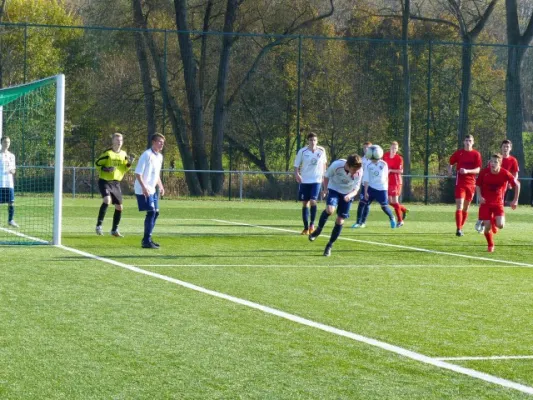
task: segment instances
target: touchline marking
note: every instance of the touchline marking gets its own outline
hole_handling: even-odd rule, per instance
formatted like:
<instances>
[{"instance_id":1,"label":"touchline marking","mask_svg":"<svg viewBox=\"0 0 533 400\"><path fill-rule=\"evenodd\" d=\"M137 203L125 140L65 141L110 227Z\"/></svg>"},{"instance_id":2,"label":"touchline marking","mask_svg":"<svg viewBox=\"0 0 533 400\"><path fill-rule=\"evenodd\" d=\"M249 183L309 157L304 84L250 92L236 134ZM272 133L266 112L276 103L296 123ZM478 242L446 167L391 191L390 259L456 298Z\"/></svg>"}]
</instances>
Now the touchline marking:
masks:
<instances>
[{"instance_id":1,"label":"touchline marking","mask_svg":"<svg viewBox=\"0 0 533 400\"><path fill-rule=\"evenodd\" d=\"M183 281L160 274L145 270L137 267L61 245L57 247L86 257L107 263L138 273L142 274L176 284L189 289L264 312L297 323L373 346L420 362L475 378L504 387L516 390L525 393L533 395L533 387L528 386L495 376L439 360L381 341L340 329L304 318L250 301L215 291Z\"/></svg>"},{"instance_id":2,"label":"touchline marking","mask_svg":"<svg viewBox=\"0 0 533 400\"><path fill-rule=\"evenodd\" d=\"M219 268L224 267L237 267L260 268L293 268L318 269L322 268L327 269L339 268L350 269L371 269L394 268L429 268L433 269L438 268L480 268L484 269L489 268L502 268L501 266L473 265L455 265L451 266L445 265L436 265L420 264L390 265L385 264L375 265L285 265L255 264L136 264L137 267L215 267Z\"/></svg>"},{"instance_id":3,"label":"touchline marking","mask_svg":"<svg viewBox=\"0 0 533 400\"><path fill-rule=\"evenodd\" d=\"M533 359L533 355L528 355L526 356L488 356L482 357L484 356L458 357L437 357L434 359L444 361L448 360L452 361L483 360L512 360Z\"/></svg>"},{"instance_id":4,"label":"touchline marking","mask_svg":"<svg viewBox=\"0 0 533 400\"><path fill-rule=\"evenodd\" d=\"M511 265L533 268L533 264L512 261L506 260L494 259L486 257L472 256L456 253L446 252L415 247L392 244L350 238L342 237L342 236L337 239L341 240L368 244L404 249L433 254L445 255L476 260L487 261ZM215 219L212 220L214 221L227 224L252 227L269 230L273 230L294 233L298 233L300 232L288 229L271 227L238 222Z\"/></svg>"}]
</instances>

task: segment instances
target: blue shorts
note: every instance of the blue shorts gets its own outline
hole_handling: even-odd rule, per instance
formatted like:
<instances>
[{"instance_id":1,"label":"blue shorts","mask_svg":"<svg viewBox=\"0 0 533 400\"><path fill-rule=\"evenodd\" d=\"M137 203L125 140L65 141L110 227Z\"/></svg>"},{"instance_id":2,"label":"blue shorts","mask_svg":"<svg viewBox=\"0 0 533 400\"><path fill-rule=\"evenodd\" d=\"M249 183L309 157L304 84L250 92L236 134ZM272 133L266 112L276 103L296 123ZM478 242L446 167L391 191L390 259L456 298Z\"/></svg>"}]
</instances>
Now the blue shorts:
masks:
<instances>
[{"instance_id":1,"label":"blue shorts","mask_svg":"<svg viewBox=\"0 0 533 400\"><path fill-rule=\"evenodd\" d=\"M321 183L301 183L299 186L299 192L298 197L300 201L302 201L317 200L320 192L320 189Z\"/></svg>"},{"instance_id":2,"label":"blue shorts","mask_svg":"<svg viewBox=\"0 0 533 400\"><path fill-rule=\"evenodd\" d=\"M12 188L0 188L0 204L5 203L14 203L15 198L14 195L14 189Z\"/></svg>"},{"instance_id":3,"label":"blue shorts","mask_svg":"<svg viewBox=\"0 0 533 400\"><path fill-rule=\"evenodd\" d=\"M159 210L158 203L158 197L157 193L154 193L154 194L147 197L141 194L142 195L136 195L138 206L138 210L141 211L157 211Z\"/></svg>"},{"instance_id":4,"label":"blue shorts","mask_svg":"<svg viewBox=\"0 0 533 400\"><path fill-rule=\"evenodd\" d=\"M347 194L342 194L334 190L329 189L326 201L327 206L333 206L337 208L337 215L342 218L345 219L349 218L350 214L349 214L351 206L353 199L347 202L343 199Z\"/></svg>"},{"instance_id":5,"label":"blue shorts","mask_svg":"<svg viewBox=\"0 0 533 400\"><path fill-rule=\"evenodd\" d=\"M386 190L377 190L370 187L368 187L368 204L371 204L374 200L376 201L382 206L388 205L388 191Z\"/></svg>"}]
</instances>

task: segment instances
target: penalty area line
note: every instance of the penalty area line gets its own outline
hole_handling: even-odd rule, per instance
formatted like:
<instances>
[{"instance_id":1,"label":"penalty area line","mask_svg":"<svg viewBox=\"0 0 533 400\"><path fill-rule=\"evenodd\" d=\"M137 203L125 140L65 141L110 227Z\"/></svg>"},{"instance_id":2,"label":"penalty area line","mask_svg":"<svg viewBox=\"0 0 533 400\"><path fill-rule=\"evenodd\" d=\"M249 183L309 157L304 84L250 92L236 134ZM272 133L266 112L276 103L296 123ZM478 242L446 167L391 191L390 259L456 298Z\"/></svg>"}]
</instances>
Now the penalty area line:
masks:
<instances>
[{"instance_id":1,"label":"penalty area line","mask_svg":"<svg viewBox=\"0 0 533 400\"><path fill-rule=\"evenodd\" d=\"M526 360L533 359L533 355L524 355L522 356L476 356L454 357L436 357L435 360L448 361L467 361L472 360L477 361L477 360L481 361L490 360Z\"/></svg>"},{"instance_id":2,"label":"penalty area line","mask_svg":"<svg viewBox=\"0 0 533 400\"><path fill-rule=\"evenodd\" d=\"M485 261L529 268L533 268L533 264L498 259L494 259L486 257L472 256L458 253L454 253L428 249L416 247L370 241L343 237L342 236L337 239L340 240L381 246L427 253L432 254L444 255L469 259L474 260ZM297 231L288 229L257 225L239 222L229 221L225 220L213 219L213 221L226 224L252 227L256 228L286 232L291 233L300 233Z\"/></svg>"},{"instance_id":3,"label":"penalty area line","mask_svg":"<svg viewBox=\"0 0 533 400\"><path fill-rule=\"evenodd\" d=\"M166 281L195 291L260 311L272 315L285 319L289 321L343 337L397 354L416 361L451 371L487 382L529 394L533 394L533 387L528 386L502 378L468 368L463 367L437 359L394 345L375 339L364 336L317 322L273 308L240 298L212 290L187 282L164 275L145 270L134 266L65 246L61 245L56 247L85 257L113 265L141 274Z\"/></svg>"}]
</instances>

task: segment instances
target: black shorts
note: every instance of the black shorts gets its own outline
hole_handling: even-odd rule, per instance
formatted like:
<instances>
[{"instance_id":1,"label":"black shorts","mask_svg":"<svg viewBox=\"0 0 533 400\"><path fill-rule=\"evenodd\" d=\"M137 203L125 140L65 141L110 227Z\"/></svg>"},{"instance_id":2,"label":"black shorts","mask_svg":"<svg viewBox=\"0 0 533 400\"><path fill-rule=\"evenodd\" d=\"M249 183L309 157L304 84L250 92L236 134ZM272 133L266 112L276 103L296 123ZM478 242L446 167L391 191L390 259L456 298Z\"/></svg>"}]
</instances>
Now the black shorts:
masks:
<instances>
[{"instance_id":1,"label":"black shorts","mask_svg":"<svg viewBox=\"0 0 533 400\"><path fill-rule=\"evenodd\" d=\"M99 178L98 185L102 197L111 196L112 204L122 204L123 199L122 198L122 194L120 184L120 182L115 180L111 181L107 181Z\"/></svg>"}]
</instances>

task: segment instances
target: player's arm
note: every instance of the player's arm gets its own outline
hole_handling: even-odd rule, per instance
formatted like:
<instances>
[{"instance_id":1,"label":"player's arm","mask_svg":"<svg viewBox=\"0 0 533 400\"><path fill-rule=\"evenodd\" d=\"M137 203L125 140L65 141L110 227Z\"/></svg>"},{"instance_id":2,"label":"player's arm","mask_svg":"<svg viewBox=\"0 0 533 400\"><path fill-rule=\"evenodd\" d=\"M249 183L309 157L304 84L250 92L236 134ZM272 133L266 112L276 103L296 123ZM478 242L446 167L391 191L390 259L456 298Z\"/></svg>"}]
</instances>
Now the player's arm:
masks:
<instances>
[{"instance_id":1,"label":"player's arm","mask_svg":"<svg viewBox=\"0 0 533 400\"><path fill-rule=\"evenodd\" d=\"M164 196L165 191L161 178L159 177L157 184L158 188L159 186L159 191L161 196Z\"/></svg>"},{"instance_id":2,"label":"player's arm","mask_svg":"<svg viewBox=\"0 0 533 400\"><path fill-rule=\"evenodd\" d=\"M451 163L449 166L448 164L447 172L448 176L452 176L453 172L453 166Z\"/></svg>"},{"instance_id":3,"label":"player's arm","mask_svg":"<svg viewBox=\"0 0 533 400\"><path fill-rule=\"evenodd\" d=\"M9 171L10 174L15 175L16 173L16 165L15 156L13 155L10 166Z\"/></svg>"},{"instance_id":4,"label":"player's arm","mask_svg":"<svg viewBox=\"0 0 533 400\"><path fill-rule=\"evenodd\" d=\"M477 198L479 199L479 203L482 204L486 203L484 198L481 194L481 188L477 183L476 186L476 190Z\"/></svg>"}]
</instances>

